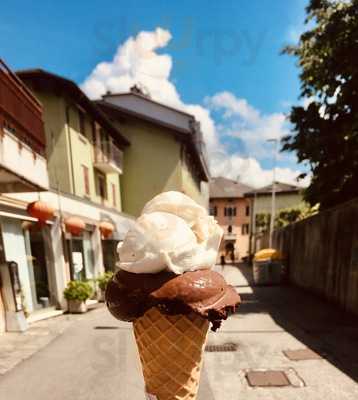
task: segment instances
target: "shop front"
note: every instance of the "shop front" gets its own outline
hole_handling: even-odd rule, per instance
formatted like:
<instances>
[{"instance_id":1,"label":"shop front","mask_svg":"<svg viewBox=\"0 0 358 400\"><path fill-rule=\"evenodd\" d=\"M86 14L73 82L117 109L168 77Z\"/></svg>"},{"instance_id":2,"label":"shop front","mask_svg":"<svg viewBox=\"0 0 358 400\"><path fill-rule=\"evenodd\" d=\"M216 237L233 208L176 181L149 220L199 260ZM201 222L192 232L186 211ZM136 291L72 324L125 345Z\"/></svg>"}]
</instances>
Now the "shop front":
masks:
<instances>
[{"instance_id":1,"label":"shop front","mask_svg":"<svg viewBox=\"0 0 358 400\"><path fill-rule=\"evenodd\" d=\"M89 280L94 279L96 275L95 268L95 263L93 245L93 238L94 230L92 226L88 227L80 234L74 235L70 233L66 233L66 243L70 269L70 274L71 280Z\"/></svg>"},{"instance_id":2,"label":"shop front","mask_svg":"<svg viewBox=\"0 0 358 400\"><path fill-rule=\"evenodd\" d=\"M38 309L50 306L52 302L51 289L50 291L48 272L48 258L47 249L45 245L44 237L49 229L47 225L40 226L36 223L27 221L20 219L1 216L1 223L2 237L5 260L6 264L13 262L17 264L18 271L22 294L23 303L25 314L29 314Z\"/></svg>"}]
</instances>

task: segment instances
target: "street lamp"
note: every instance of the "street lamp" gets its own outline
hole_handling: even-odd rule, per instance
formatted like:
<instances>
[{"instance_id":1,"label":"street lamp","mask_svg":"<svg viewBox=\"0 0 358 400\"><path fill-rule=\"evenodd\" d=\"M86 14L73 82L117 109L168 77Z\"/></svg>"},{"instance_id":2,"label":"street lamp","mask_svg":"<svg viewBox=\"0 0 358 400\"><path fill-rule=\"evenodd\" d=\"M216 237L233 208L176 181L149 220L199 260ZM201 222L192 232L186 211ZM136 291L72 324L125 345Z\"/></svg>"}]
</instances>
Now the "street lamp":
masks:
<instances>
[{"instance_id":1,"label":"street lamp","mask_svg":"<svg viewBox=\"0 0 358 400\"><path fill-rule=\"evenodd\" d=\"M268 139L267 142L274 143L273 165L273 177L272 188L271 209L270 227L269 238L269 247L272 248L273 233L274 229L275 213L276 206L275 205L275 200L276 195L275 190L276 172L277 150L278 139L274 138L276 139Z\"/></svg>"}]
</instances>

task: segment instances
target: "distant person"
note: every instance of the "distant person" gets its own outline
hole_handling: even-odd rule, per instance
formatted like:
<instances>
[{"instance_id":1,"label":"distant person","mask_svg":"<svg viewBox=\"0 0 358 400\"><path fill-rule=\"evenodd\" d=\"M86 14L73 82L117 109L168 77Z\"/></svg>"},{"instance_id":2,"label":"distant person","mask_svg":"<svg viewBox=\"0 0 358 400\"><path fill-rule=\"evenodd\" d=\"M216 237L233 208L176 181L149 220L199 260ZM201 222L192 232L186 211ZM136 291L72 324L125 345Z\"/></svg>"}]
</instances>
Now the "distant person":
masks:
<instances>
[{"instance_id":1,"label":"distant person","mask_svg":"<svg viewBox=\"0 0 358 400\"><path fill-rule=\"evenodd\" d=\"M225 255L223 254L221 254L220 259L221 266L224 267L225 263L226 265L225 259Z\"/></svg>"}]
</instances>

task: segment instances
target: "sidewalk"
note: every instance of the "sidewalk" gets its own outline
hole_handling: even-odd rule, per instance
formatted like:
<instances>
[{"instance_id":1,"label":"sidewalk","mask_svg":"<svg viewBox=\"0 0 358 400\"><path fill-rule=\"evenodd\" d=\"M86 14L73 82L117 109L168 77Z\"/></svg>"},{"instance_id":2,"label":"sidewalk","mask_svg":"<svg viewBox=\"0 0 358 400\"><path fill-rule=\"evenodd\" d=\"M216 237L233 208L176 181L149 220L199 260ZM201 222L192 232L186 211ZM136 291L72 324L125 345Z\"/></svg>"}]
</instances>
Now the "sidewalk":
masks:
<instances>
[{"instance_id":1,"label":"sidewalk","mask_svg":"<svg viewBox=\"0 0 358 400\"><path fill-rule=\"evenodd\" d=\"M78 315L64 314L60 311L57 316L51 318L40 320L33 318L33 322L31 322L27 331L22 333L9 332L5 333L0 336L0 375L2 375L9 371L17 365L30 357L49 344L66 330L71 324L85 317L82 315Z\"/></svg>"}]
</instances>

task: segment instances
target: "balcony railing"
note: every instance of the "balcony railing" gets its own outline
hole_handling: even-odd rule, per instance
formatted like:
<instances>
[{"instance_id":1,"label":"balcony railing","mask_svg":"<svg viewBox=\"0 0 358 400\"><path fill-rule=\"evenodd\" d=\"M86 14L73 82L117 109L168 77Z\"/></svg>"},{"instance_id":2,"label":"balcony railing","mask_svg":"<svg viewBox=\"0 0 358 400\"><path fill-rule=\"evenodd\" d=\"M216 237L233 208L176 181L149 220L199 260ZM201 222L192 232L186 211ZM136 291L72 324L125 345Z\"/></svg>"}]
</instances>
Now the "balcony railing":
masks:
<instances>
[{"instance_id":1,"label":"balcony railing","mask_svg":"<svg viewBox=\"0 0 358 400\"><path fill-rule=\"evenodd\" d=\"M16 75L8 68L4 62L0 58L0 134L5 128L19 139L31 147L32 149L40 154L44 154L45 150L45 138L44 127L42 117L42 106L31 93Z\"/></svg>"},{"instance_id":2,"label":"balcony railing","mask_svg":"<svg viewBox=\"0 0 358 400\"><path fill-rule=\"evenodd\" d=\"M101 170L102 172L107 173L115 172L122 173L123 169L123 152L111 141L101 141L95 144L94 149L95 157L95 167Z\"/></svg>"}]
</instances>

